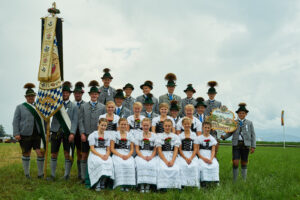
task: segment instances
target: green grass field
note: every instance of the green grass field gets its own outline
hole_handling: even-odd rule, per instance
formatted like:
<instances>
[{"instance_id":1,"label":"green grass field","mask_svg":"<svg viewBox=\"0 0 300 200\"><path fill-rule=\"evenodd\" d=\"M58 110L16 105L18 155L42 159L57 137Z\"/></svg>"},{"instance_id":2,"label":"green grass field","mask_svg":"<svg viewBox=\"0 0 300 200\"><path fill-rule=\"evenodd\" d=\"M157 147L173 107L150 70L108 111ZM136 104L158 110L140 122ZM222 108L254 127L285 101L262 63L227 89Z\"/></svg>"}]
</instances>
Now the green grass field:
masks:
<instances>
[{"instance_id":1,"label":"green grass field","mask_svg":"<svg viewBox=\"0 0 300 200\"><path fill-rule=\"evenodd\" d=\"M181 191L171 190L165 193L160 193L140 194L134 191L126 193L116 190L108 190L98 193L93 190L87 190L84 186L79 184L76 177L76 163L74 163L71 174L71 179L68 181L58 180L55 182L49 182L45 180L38 180L36 177L37 171L35 157L35 152L32 156L31 163L31 172L32 180L26 180L24 176L21 161L21 152L18 144L0 144L0 179L1 183L0 192L0 199L92 199L124 199L128 200L133 199L165 199L207 199L211 200L216 199L237 199L241 200L250 199L300 199L300 148L285 148L287 149L272 147L258 147L255 153L249 157L248 176L247 182L242 182L241 177L236 184L232 184L231 147L221 145L218 156L220 164L220 186L215 188L198 190L196 189L188 188ZM64 161L62 151L60 154L57 171L57 177L62 177L64 172ZM49 165L48 167L48 175L49 173Z\"/></svg>"}]
</instances>

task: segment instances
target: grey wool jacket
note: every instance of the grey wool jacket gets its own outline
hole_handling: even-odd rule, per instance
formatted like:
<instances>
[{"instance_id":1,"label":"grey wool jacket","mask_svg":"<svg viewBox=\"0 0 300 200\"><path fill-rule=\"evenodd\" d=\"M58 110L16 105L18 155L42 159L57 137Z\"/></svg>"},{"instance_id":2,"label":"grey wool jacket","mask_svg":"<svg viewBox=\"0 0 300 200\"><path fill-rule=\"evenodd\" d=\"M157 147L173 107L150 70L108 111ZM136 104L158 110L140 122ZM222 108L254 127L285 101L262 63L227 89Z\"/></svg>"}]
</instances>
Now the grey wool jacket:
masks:
<instances>
[{"instance_id":1,"label":"grey wool jacket","mask_svg":"<svg viewBox=\"0 0 300 200\"><path fill-rule=\"evenodd\" d=\"M231 133L227 133L224 137L224 139L226 139L232 136L232 146L237 146L238 144L239 138L239 134L241 130L241 134L244 141L245 146L250 147L256 148L256 137L253 124L250 120L245 119L245 120L242 127L240 127L239 122L240 121L236 120L238 124L237 130Z\"/></svg>"},{"instance_id":2,"label":"grey wool jacket","mask_svg":"<svg viewBox=\"0 0 300 200\"><path fill-rule=\"evenodd\" d=\"M205 110L205 114L206 116L210 116L213 109L218 108L220 108L222 105L220 101L214 100L214 102L209 101L211 100L207 100L204 102L207 106Z\"/></svg>"},{"instance_id":3,"label":"grey wool jacket","mask_svg":"<svg viewBox=\"0 0 300 200\"><path fill-rule=\"evenodd\" d=\"M35 123L37 129L40 134L40 130L38 124L29 110L22 104L21 104L17 106L14 113L13 121L12 126L13 124L13 136L19 135L26 136L31 136L33 132L34 124Z\"/></svg>"},{"instance_id":4,"label":"grey wool jacket","mask_svg":"<svg viewBox=\"0 0 300 200\"><path fill-rule=\"evenodd\" d=\"M88 135L94 131L98 130L97 129L99 118L99 116L106 113L105 106L102 104L98 102L94 108L92 106L89 101L80 107L79 122L79 128L80 134L84 134Z\"/></svg>"},{"instance_id":5,"label":"grey wool jacket","mask_svg":"<svg viewBox=\"0 0 300 200\"><path fill-rule=\"evenodd\" d=\"M170 107L170 102L168 94L163 94L165 95L161 95L159 98L159 104L163 103L167 103ZM178 101L179 111L179 115L182 111L181 102L181 97L177 95L173 94L173 100L174 100ZM157 113L159 113L158 111Z\"/></svg>"},{"instance_id":6,"label":"grey wool jacket","mask_svg":"<svg viewBox=\"0 0 300 200\"><path fill-rule=\"evenodd\" d=\"M103 105L107 105L105 104L109 101L113 101L114 103L114 97L116 93L116 90L114 88L110 87L106 90L103 85L102 87L101 85L100 89L100 93L98 98L98 102L102 103Z\"/></svg>"},{"instance_id":7,"label":"grey wool jacket","mask_svg":"<svg viewBox=\"0 0 300 200\"><path fill-rule=\"evenodd\" d=\"M131 115L133 115L131 113L126 107L122 106L121 110L118 116L121 118L126 118L126 119ZM114 113L115 114L117 115L116 110L117 112L117 106Z\"/></svg>"},{"instance_id":8,"label":"grey wool jacket","mask_svg":"<svg viewBox=\"0 0 300 200\"><path fill-rule=\"evenodd\" d=\"M77 129L78 123L78 109L76 105L70 101L69 101L66 106L65 108L70 119L71 123L70 133L73 134L75 134ZM53 132L58 132L61 126L56 116L54 114L51 124L50 131Z\"/></svg>"},{"instance_id":9,"label":"grey wool jacket","mask_svg":"<svg viewBox=\"0 0 300 200\"><path fill-rule=\"evenodd\" d=\"M121 105L125 107L131 112L129 113L133 114L133 105L136 101L136 99L132 97L125 97L124 102L123 100L123 105Z\"/></svg>"},{"instance_id":10,"label":"grey wool jacket","mask_svg":"<svg viewBox=\"0 0 300 200\"><path fill-rule=\"evenodd\" d=\"M141 115L145 116L145 117L150 119L151 120L154 118L160 116L154 112L151 113L150 118L148 115L146 111L142 111L144 112L141 112Z\"/></svg>"}]
</instances>

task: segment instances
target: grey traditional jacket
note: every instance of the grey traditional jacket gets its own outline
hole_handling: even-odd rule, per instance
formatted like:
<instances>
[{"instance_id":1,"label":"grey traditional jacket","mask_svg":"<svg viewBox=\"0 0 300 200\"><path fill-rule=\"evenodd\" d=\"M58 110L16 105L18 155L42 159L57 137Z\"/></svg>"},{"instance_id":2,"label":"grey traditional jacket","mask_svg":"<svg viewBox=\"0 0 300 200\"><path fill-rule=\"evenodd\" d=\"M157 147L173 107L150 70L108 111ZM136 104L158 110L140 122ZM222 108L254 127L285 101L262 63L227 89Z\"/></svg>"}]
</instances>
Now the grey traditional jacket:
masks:
<instances>
[{"instance_id":1,"label":"grey traditional jacket","mask_svg":"<svg viewBox=\"0 0 300 200\"><path fill-rule=\"evenodd\" d=\"M131 115L133 115L131 113L126 107L122 106L121 110L118 116L121 118L126 118L126 119ZM117 106L114 113L115 114L117 115Z\"/></svg>"},{"instance_id":2,"label":"grey traditional jacket","mask_svg":"<svg viewBox=\"0 0 300 200\"><path fill-rule=\"evenodd\" d=\"M154 102L153 107L153 109L152 109L155 113L159 113L159 106L157 98L153 96L152 98L153 104ZM143 95L139 96L138 96L136 100L137 102L141 102L143 105L145 101L145 96ZM142 111L145 111L145 108L143 107Z\"/></svg>"},{"instance_id":3,"label":"grey traditional jacket","mask_svg":"<svg viewBox=\"0 0 300 200\"><path fill-rule=\"evenodd\" d=\"M181 107L180 105L181 109L181 114L179 115L184 116L185 116L185 112L184 109L186 105L191 104L195 107L197 103L197 102L194 98L188 99L187 97L181 100Z\"/></svg>"},{"instance_id":4,"label":"grey traditional jacket","mask_svg":"<svg viewBox=\"0 0 300 200\"><path fill-rule=\"evenodd\" d=\"M66 106L65 108L70 119L71 123L70 133L75 135L78 124L78 109L76 105L70 101L69 101ZM61 126L56 116L54 114L52 121L50 129L51 132L58 132Z\"/></svg>"},{"instance_id":5,"label":"grey traditional jacket","mask_svg":"<svg viewBox=\"0 0 300 200\"><path fill-rule=\"evenodd\" d=\"M164 103L166 103L170 106L171 99L170 101L168 94L163 94L165 95L161 95L159 98L159 104ZM173 94L173 100L174 100L178 101L179 111L179 115L182 111L181 102L181 97L177 95Z\"/></svg>"},{"instance_id":6,"label":"grey traditional jacket","mask_svg":"<svg viewBox=\"0 0 300 200\"><path fill-rule=\"evenodd\" d=\"M105 86L101 86L100 89L100 94L98 100L98 102L103 103L101 104L106 105L107 102L110 101L114 101L114 97L116 93L116 90L114 88L110 87L107 89L103 87Z\"/></svg>"},{"instance_id":7,"label":"grey traditional jacket","mask_svg":"<svg viewBox=\"0 0 300 200\"><path fill-rule=\"evenodd\" d=\"M214 100L212 101L208 99L209 100L207 100L204 102L207 106L205 110L205 114L206 116L210 116L211 113L213 109L218 108L220 108L222 106L221 102Z\"/></svg>"},{"instance_id":8,"label":"grey traditional jacket","mask_svg":"<svg viewBox=\"0 0 300 200\"><path fill-rule=\"evenodd\" d=\"M83 99L81 102L80 101L78 105L77 103L79 102L75 101L73 103L77 106L78 110L78 123L77 127L76 134L80 134L79 127L79 123L80 111L80 107L85 103L86 103Z\"/></svg>"},{"instance_id":9,"label":"grey traditional jacket","mask_svg":"<svg viewBox=\"0 0 300 200\"><path fill-rule=\"evenodd\" d=\"M79 122L79 128L80 134L84 134L88 135L94 131L98 130L97 129L99 118L99 116L106 113L106 110L104 105L98 102L93 109L92 104L91 106L90 102L86 102L88 103L83 104L80 109Z\"/></svg>"},{"instance_id":10,"label":"grey traditional jacket","mask_svg":"<svg viewBox=\"0 0 300 200\"><path fill-rule=\"evenodd\" d=\"M132 97L125 97L124 101L123 102L123 106L126 107L130 112L132 116L133 113L133 105L135 101L136 103L136 99Z\"/></svg>"},{"instance_id":11,"label":"grey traditional jacket","mask_svg":"<svg viewBox=\"0 0 300 200\"><path fill-rule=\"evenodd\" d=\"M205 120L208 116L205 115L205 112L202 116L202 120L201 122L200 117L198 113L197 113L193 115L195 116L195 117L200 120L201 123L205 121Z\"/></svg>"},{"instance_id":12,"label":"grey traditional jacket","mask_svg":"<svg viewBox=\"0 0 300 200\"><path fill-rule=\"evenodd\" d=\"M227 133L224 137L225 140L231 136L232 136L232 146L236 146L238 145L238 141L242 139L244 142L245 146L256 148L256 137L254 129L253 124L250 120L245 119L243 123L242 128L239 124L239 120L236 120L238 124L238 128L232 133ZM240 133L242 137L239 137Z\"/></svg>"},{"instance_id":13,"label":"grey traditional jacket","mask_svg":"<svg viewBox=\"0 0 300 200\"><path fill-rule=\"evenodd\" d=\"M146 111L144 111L140 114L150 119L151 120L154 118L159 116L159 115L153 112L151 112L150 117Z\"/></svg>"},{"instance_id":14,"label":"grey traditional jacket","mask_svg":"<svg viewBox=\"0 0 300 200\"><path fill-rule=\"evenodd\" d=\"M39 133L40 131L38 124L29 110L22 104L21 104L17 106L15 111L12 126L13 124L13 136L19 135L28 136L32 135L34 126L34 122Z\"/></svg>"}]
</instances>

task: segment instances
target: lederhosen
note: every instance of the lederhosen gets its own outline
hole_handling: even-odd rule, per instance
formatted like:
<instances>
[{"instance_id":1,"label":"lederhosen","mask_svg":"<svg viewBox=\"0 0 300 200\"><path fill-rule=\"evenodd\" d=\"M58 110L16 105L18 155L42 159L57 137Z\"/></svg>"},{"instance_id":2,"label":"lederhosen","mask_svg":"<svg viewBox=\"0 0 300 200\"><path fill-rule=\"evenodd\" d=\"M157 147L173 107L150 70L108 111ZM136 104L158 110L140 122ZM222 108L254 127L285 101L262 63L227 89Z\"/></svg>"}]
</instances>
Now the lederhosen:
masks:
<instances>
[{"instance_id":1,"label":"lederhosen","mask_svg":"<svg viewBox=\"0 0 300 200\"><path fill-rule=\"evenodd\" d=\"M28 152L32 149L37 150L35 149L40 149L41 141L41 137L38 133L38 130L36 126L35 119L33 127L34 126L33 130L32 135L28 136L25 136L21 135L21 138L19 142L21 147L22 151L23 154Z\"/></svg>"},{"instance_id":2,"label":"lederhosen","mask_svg":"<svg viewBox=\"0 0 300 200\"><path fill-rule=\"evenodd\" d=\"M248 161L249 151L250 153L250 148L247 146L245 146L244 141L244 139L241 133L242 133L242 130L245 125L244 122L242 127L240 127L239 134L242 138L243 140L239 140L237 146L233 146L232 151L232 159L235 160L241 160L246 162Z\"/></svg>"},{"instance_id":3,"label":"lederhosen","mask_svg":"<svg viewBox=\"0 0 300 200\"><path fill-rule=\"evenodd\" d=\"M75 149L76 147L76 149L81 151L81 135L79 129L79 122L78 125L74 139ZM80 104L79 108L76 101L76 105L78 108L78 113L80 109L80 106L84 103L83 100Z\"/></svg>"},{"instance_id":4,"label":"lederhosen","mask_svg":"<svg viewBox=\"0 0 300 200\"><path fill-rule=\"evenodd\" d=\"M64 133L62 128L60 127L58 131L56 132L52 132L51 137L51 153L55 153L59 152L60 147L61 143L62 141L63 143L63 145L64 151L69 152L70 152L71 145L68 138L69 135Z\"/></svg>"},{"instance_id":5,"label":"lederhosen","mask_svg":"<svg viewBox=\"0 0 300 200\"><path fill-rule=\"evenodd\" d=\"M164 132L163 123L164 122L160 121L156 124L155 128L155 132L158 133L163 133Z\"/></svg>"},{"instance_id":6,"label":"lederhosen","mask_svg":"<svg viewBox=\"0 0 300 200\"><path fill-rule=\"evenodd\" d=\"M194 142L193 140L189 138L186 138L181 141L182 147L181 145L182 151L194 151Z\"/></svg>"}]
</instances>

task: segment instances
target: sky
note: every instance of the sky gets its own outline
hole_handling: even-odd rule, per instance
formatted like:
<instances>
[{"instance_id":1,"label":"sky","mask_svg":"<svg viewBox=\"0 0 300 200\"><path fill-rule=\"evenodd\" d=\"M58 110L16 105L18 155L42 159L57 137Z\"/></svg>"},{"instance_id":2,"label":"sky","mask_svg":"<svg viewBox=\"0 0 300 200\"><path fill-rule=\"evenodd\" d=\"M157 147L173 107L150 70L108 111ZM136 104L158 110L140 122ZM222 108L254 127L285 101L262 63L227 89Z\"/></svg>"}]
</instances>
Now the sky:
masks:
<instances>
[{"instance_id":1,"label":"sky","mask_svg":"<svg viewBox=\"0 0 300 200\"><path fill-rule=\"evenodd\" d=\"M300 83L300 1L255 0L247 1L231 0L227 1L181 0L148 1L144 0L112 0L108 1L98 0L57 0L56 3L61 12L60 17L64 18L63 29L64 79L72 82L83 81L87 87L90 80L96 79L101 82L102 70L109 66L113 77L112 86L117 89L129 82L135 86L133 97L141 94L140 86L146 79L154 82L153 94L157 97L166 93L164 75L173 71L177 76L176 94L185 97L184 90L190 82L198 92L193 96L207 98L207 81L216 80L219 84L216 98L234 112L240 102L246 102L249 113L247 118L254 123L257 137L262 139L283 138L280 116L281 110L285 110L286 133L291 140L300 141L300 95L298 87ZM38 85L37 77L40 58L41 34L41 17L47 16L47 9L52 6L52 1L31 0L31 1L16 0L3 3L0 9L0 107L0 123L4 126L7 133L12 133L12 121L15 107L24 101L24 92L23 85L27 82L32 82ZM83 99L88 100L87 92Z\"/></svg>"}]
</instances>

